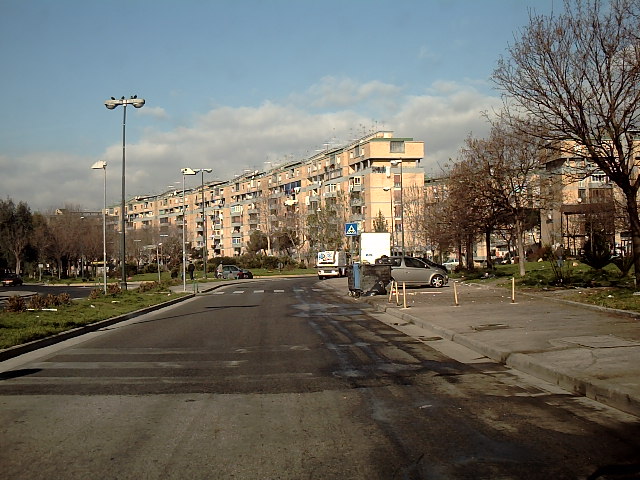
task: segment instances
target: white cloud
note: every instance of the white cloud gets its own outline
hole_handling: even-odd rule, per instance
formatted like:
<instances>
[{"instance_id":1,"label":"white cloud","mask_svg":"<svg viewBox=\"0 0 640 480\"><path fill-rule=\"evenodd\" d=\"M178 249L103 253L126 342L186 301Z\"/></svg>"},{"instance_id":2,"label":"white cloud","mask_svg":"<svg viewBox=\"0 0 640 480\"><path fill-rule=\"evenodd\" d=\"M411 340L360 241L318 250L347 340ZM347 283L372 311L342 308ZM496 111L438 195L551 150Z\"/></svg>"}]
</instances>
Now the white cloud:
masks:
<instances>
[{"instance_id":1,"label":"white cloud","mask_svg":"<svg viewBox=\"0 0 640 480\"><path fill-rule=\"evenodd\" d=\"M194 120L192 124L165 131L160 130L160 124L154 129L147 129L138 142L126 145L126 179L128 196L159 193L167 190L167 184L181 184L180 168L188 166L193 168L210 167L215 171L204 178L227 180L247 169L265 169L265 162L277 163L309 157L327 141L345 142L370 130L373 118L383 119L377 127L395 131L396 136L409 137L426 142L424 167L429 168L456 155L465 138L471 132L481 137L488 129L480 113L499 105L499 99L481 93L470 85L444 82L432 85L424 94L404 95L401 87L373 81L361 85L352 80L328 77L309 89L305 95L291 96L287 104L268 102L252 107L225 107L215 108ZM98 210L102 205L102 176L89 168L97 159L108 161L108 203L119 203L122 149L118 141L97 158L83 158L59 152L30 154L20 158L0 157L0 170L14 174L0 176L0 191L17 201L24 200L36 211L71 203ZM151 114L161 118L167 116L163 108L154 108ZM194 178L187 178L188 184L195 184Z\"/></svg>"},{"instance_id":2,"label":"white cloud","mask_svg":"<svg viewBox=\"0 0 640 480\"><path fill-rule=\"evenodd\" d=\"M145 108L140 109L138 113L144 116L150 116L157 119L163 120L169 118L169 116L163 107L151 107L145 106Z\"/></svg>"},{"instance_id":3,"label":"white cloud","mask_svg":"<svg viewBox=\"0 0 640 480\"><path fill-rule=\"evenodd\" d=\"M381 107L388 108L395 104L395 100L399 98L402 91L401 87L384 83L379 81L372 81L364 83L360 83L350 78L326 76L318 83L312 86L303 94L292 95L291 99L295 104L306 105L321 109L341 109L345 108L363 110L375 110Z\"/></svg>"}]
</instances>

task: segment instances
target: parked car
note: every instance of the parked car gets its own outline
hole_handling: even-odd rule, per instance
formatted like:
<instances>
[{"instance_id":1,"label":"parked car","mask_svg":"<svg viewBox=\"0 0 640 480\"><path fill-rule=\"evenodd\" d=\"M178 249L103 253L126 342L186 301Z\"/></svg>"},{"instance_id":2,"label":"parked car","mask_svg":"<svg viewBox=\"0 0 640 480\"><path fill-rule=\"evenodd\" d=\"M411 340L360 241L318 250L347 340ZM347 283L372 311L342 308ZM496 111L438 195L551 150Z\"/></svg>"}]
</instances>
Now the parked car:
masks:
<instances>
[{"instance_id":1,"label":"parked car","mask_svg":"<svg viewBox=\"0 0 640 480\"><path fill-rule=\"evenodd\" d=\"M454 270L458 267L459 263L457 260L451 259L452 260L448 260L442 264L449 272L455 271Z\"/></svg>"},{"instance_id":2,"label":"parked car","mask_svg":"<svg viewBox=\"0 0 640 480\"><path fill-rule=\"evenodd\" d=\"M441 265L432 262L426 263L422 260L414 257L392 256L376 263L391 263L391 278L399 283L404 283L408 285L428 285L436 288L440 288L448 283L448 276L446 268Z\"/></svg>"},{"instance_id":3,"label":"parked car","mask_svg":"<svg viewBox=\"0 0 640 480\"><path fill-rule=\"evenodd\" d=\"M241 268L235 265L227 265L219 264L216 270L216 277L222 279L249 279L253 278L252 272L246 269Z\"/></svg>"},{"instance_id":4,"label":"parked car","mask_svg":"<svg viewBox=\"0 0 640 480\"><path fill-rule=\"evenodd\" d=\"M2 275L0 281L1 282L3 286L12 286L21 285L24 283L23 282L22 278L18 275L14 273L8 273Z\"/></svg>"}]
</instances>

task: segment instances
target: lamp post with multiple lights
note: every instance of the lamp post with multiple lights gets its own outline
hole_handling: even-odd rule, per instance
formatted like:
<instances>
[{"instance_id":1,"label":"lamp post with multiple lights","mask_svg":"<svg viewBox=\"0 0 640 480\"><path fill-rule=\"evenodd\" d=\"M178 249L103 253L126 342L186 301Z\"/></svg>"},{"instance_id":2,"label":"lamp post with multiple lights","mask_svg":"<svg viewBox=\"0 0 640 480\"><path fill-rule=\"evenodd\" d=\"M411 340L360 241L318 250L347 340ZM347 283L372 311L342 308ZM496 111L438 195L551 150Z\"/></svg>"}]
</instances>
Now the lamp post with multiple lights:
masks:
<instances>
[{"instance_id":1,"label":"lamp post with multiple lights","mask_svg":"<svg viewBox=\"0 0 640 480\"><path fill-rule=\"evenodd\" d=\"M212 173L212 168L200 168L196 169L182 169L185 170L189 170L194 172L194 174L201 173L202 204L202 210L203 232L203 249L202 253L204 273L204 278L208 277L207 276L207 259L208 255L207 244L207 229L205 211L205 204L204 181L204 173Z\"/></svg>"},{"instance_id":2,"label":"lamp post with multiple lights","mask_svg":"<svg viewBox=\"0 0 640 480\"><path fill-rule=\"evenodd\" d=\"M182 228L182 255L183 259L182 263L183 291L187 292L186 291L186 227L186 218L185 195L185 177L188 175L194 175L197 173L192 169L187 167L180 169L183 177L182 205L182 222L183 220Z\"/></svg>"},{"instance_id":3,"label":"lamp post with multiple lights","mask_svg":"<svg viewBox=\"0 0 640 480\"><path fill-rule=\"evenodd\" d=\"M104 294L107 295L107 267L106 244L106 211L107 207L106 198L106 171L107 163L104 161L98 161L92 165L91 169L103 169L104 173L104 199L102 216L103 218L103 280Z\"/></svg>"},{"instance_id":4,"label":"lamp post with multiple lights","mask_svg":"<svg viewBox=\"0 0 640 480\"><path fill-rule=\"evenodd\" d=\"M121 266L122 280L121 285L123 289L127 289L126 274L126 252L125 231L126 227L125 194L125 165L126 135L126 107L131 104L136 108L140 108L145 105L145 100L134 95L127 99L124 96L119 99L112 98L104 102L107 109L112 110L119 106L123 106L122 142L122 176L121 181L122 185L121 206Z\"/></svg>"}]
</instances>

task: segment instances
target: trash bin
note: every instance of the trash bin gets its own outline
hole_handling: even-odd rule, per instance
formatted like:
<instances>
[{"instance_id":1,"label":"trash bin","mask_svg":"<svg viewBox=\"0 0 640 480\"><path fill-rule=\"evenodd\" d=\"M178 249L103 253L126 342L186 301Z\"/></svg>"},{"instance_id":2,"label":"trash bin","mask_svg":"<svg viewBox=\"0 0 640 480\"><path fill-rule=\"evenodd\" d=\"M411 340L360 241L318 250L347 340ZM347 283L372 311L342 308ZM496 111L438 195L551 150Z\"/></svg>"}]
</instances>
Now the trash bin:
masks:
<instances>
[{"instance_id":1,"label":"trash bin","mask_svg":"<svg viewBox=\"0 0 640 480\"><path fill-rule=\"evenodd\" d=\"M354 263L348 270L349 282L349 295L357 297L361 295L385 295L387 292L386 287L391 281L391 265L375 265Z\"/></svg>"},{"instance_id":2,"label":"trash bin","mask_svg":"<svg viewBox=\"0 0 640 480\"><path fill-rule=\"evenodd\" d=\"M348 285L349 290L349 294L352 295L356 292L361 292L361 288L360 286L361 282L360 273L360 264L356 262L347 267Z\"/></svg>"}]
</instances>

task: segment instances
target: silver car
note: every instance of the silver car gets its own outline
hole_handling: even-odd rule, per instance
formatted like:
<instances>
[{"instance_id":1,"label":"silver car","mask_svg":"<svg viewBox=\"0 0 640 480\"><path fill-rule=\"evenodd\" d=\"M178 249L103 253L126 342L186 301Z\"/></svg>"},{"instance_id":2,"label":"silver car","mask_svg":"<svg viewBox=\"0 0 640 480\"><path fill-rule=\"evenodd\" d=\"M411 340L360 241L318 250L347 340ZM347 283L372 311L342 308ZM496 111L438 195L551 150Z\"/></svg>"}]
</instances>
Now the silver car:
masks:
<instances>
[{"instance_id":1,"label":"silver car","mask_svg":"<svg viewBox=\"0 0 640 480\"><path fill-rule=\"evenodd\" d=\"M428 285L437 288L442 287L448 283L448 276L446 268L432 262L427 263L420 259L412 257L393 256L383 259L384 263L391 263L391 277L400 284L404 283L408 285Z\"/></svg>"}]
</instances>

